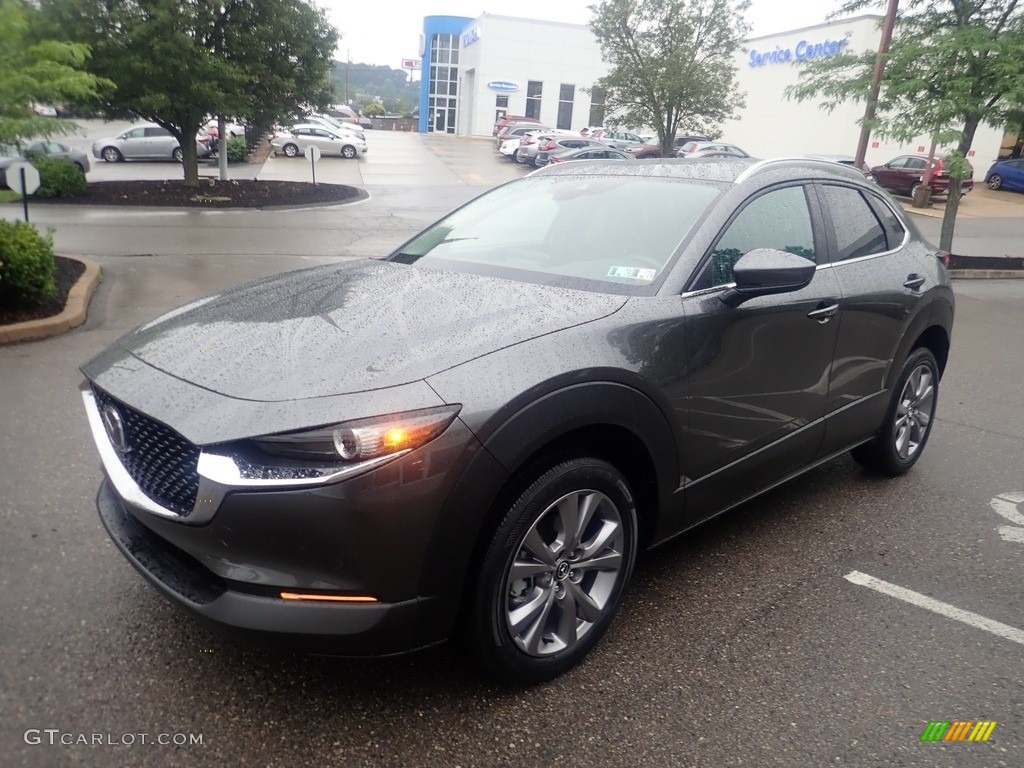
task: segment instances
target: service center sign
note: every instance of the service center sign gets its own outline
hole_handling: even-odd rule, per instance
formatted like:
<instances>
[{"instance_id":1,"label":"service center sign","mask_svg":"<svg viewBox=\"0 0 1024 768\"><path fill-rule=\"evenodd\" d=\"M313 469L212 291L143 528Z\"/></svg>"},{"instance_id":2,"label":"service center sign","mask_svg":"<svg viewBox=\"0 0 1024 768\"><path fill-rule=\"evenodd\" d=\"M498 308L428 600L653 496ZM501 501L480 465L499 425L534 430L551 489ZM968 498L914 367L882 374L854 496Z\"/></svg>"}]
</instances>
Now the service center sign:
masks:
<instances>
[{"instance_id":1,"label":"service center sign","mask_svg":"<svg viewBox=\"0 0 1024 768\"><path fill-rule=\"evenodd\" d=\"M759 67L770 64L784 63L799 60L807 60L840 55L848 44L848 40L834 40L828 39L822 42L814 43L803 39L792 48L784 48L777 46L771 51L760 51L752 48L749 54L748 65L753 68Z\"/></svg>"},{"instance_id":2,"label":"service center sign","mask_svg":"<svg viewBox=\"0 0 1024 768\"><path fill-rule=\"evenodd\" d=\"M490 90L499 92L508 93L519 91L521 86L516 82L503 80L494 80L487 83L487 86Z\"/></svg>"}]
</instances>

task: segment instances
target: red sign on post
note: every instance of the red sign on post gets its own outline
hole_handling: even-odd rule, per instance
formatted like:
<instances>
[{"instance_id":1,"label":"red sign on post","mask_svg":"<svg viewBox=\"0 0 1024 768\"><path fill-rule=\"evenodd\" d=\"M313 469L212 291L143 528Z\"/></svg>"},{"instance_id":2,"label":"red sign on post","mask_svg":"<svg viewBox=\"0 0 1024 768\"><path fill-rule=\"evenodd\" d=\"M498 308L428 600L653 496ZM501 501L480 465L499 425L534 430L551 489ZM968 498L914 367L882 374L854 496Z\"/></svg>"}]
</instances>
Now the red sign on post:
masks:
<instances>
[{"instance_id":1,"label":"red sign on post","mask_svg":"<svg viewBox=\"0 0 1024 768\"><path fill-rule=\"evenodd\" d=\"M402 64L402 68L407 69L419 69L421 66L421 60L411 59L403 59Z\"/></svg>"},{"instance_id":2,"label":"red sign on post","mask_svg":"<svg viewBox=\"0 0 1024 768\"><path fill-rule=\"evenodd\" d=\"M973 157L975 156L975 152L974 150L970 150L967 154L968 157Z\"/></svg>"},{"instance_id":3,"label":"red sign on post","mask_svg":"<svg viewBox=\"0 0 1024 768\"><path fill-rule=\"evenodd\" d=\"M880 146L880 142L876 141L873 141L871 145L873 149L878 149Z\"/></svg>"},{"instance_id":4,"label":"red sign on post","mask_svg":"<svg viewBox=\"0 0 1024 768\"><path fill-rule=\"evenodd\" d=\"M923 146L918 146L917 151L918 153L922 153L926 151L926 147L922 145Z\"/></svg>"}]
</instances>

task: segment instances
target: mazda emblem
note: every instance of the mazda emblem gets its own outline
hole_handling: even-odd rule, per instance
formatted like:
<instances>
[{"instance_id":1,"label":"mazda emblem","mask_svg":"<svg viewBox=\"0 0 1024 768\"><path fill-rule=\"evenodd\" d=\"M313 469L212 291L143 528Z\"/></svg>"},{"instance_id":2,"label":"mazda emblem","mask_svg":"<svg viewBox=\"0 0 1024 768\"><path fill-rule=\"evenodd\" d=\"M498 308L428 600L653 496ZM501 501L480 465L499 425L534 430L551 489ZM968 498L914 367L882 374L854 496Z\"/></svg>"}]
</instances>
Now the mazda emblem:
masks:
<instances>
[{"instance_id":1,"label":"mazda emblem","mask_svg":"<svg viewBox=\"0 0 1024 768\"><path fill-rule=\"evenodd\" d=\"M102 408L101 416L107 433L114 447L118 452L123 454L129 452L123 420L118 410L113 405L107 404Z\"/></svg>"}]
</instances>

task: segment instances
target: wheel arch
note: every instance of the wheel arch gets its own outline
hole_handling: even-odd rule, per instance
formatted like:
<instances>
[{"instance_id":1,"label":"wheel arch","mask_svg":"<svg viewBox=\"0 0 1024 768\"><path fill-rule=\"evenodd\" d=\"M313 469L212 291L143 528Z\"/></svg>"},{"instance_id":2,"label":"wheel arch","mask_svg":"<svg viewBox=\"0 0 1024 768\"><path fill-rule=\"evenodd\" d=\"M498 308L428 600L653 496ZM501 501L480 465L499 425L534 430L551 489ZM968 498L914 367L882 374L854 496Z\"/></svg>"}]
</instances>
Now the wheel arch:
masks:
<instances>
[{"instance_id":1,"label":"wheel arch","mask_svg":"<svg viewBox=\"0 0 1024 768\"><path fill-rule=\"evenodd\" d=\"M661 509L678 485L677 447L668 420L654 402L634 388L613 381L574 385L552 392L517 410L492 431L462 472L446 502L445 510L428 549L420 595L435 595L459 585L458 594L446 594L447 614L443 619L450 627L458 619L490 539L505 512L537 475L566 459L590 456L609 462L628 479L637 511L639 548L650 542L658 526ZM452 558L452 551L466 551L467 557Z\"/></svg>"}]
</instances>

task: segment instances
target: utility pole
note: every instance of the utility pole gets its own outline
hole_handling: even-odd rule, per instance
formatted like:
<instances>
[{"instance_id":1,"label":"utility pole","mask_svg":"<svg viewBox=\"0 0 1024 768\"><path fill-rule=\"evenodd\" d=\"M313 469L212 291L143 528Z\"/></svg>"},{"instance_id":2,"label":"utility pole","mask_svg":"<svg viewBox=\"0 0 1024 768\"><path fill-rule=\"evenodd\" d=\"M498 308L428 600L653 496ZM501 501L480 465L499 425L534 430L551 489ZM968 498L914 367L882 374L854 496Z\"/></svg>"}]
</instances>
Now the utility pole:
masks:
<instances>
[{"instance_id":1,"label":"utility pole","mask_svg":"<svg viewBox=\"0 0 1024 768\"><path fill-rule=\"evenodd\" d=\"M867 102L856 153L854 167L859 169L863 167L870 136L870 122L874 121L881 83L884 72L884 59L890 48L893 31L898 8L899 0L889 0L885 18L883 24L882 36L875 62L869 96Z\"/></svg>"},{"instance_id":2,"label":"utility pole","mask_svg":"<svg viewBox=\"0 0 1024 768\"><path fill-rule=\"evenodd\" d=\"M346 106L351 104L350 95L350 77L351 61L350 50L346 48L346 75L345 98L345 102Z\"/></svg>"}]
</instances>

